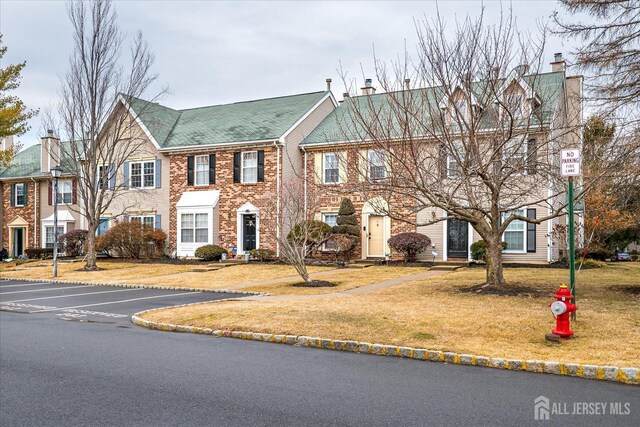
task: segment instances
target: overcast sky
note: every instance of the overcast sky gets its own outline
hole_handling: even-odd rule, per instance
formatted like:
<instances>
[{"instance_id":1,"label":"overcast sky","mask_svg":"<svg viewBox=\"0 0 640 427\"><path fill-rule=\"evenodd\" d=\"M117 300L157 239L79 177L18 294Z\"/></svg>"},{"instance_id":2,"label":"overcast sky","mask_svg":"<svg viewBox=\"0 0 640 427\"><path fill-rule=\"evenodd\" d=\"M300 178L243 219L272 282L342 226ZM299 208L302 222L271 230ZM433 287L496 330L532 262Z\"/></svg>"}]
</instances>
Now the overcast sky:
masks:
<instances>
[{"instance_id":1,"label":"overcast sky","mask_svg":"<svg viewBox=\"0 0 640 427\"><path fill-rule=\"evenodd\" d=\"M159 74L159 83L169 88L170 92L161 103L173 108L185 108L323 90L326 78L333 78L333 92L339 100L343 89L337 70L340 65L362 84L362 68L367 77L372 77L372 46L380 58L391 59L404 49L404 41L411 50L416 40L413 19L432 15L436 5L432 2L385 2L381 1L333 2L117 1L116 6L120 27L129 37L140 29L156 55L154 70ZM0 1L0 31L8 49L1 66L26 60L21 87L15 93L31 108L41 108L56 104L61 78L65 73L72 47L71 30L64 1ZM487 21L495 21L501 8L512 6L520 29L535 31L539 20L548 20L554 10L563 9L556 1L485 2ZM440 1L438 5L443 16L451 21L480 13L482 3L475 1ZM550 63L554 52L564 52L567 58L573 46L555 37L549 37L546 55ZM37 117L31 120L32 130L18 139L26 146L37 143L42 132L41 120Z\"/></svg>"}]
</instances>

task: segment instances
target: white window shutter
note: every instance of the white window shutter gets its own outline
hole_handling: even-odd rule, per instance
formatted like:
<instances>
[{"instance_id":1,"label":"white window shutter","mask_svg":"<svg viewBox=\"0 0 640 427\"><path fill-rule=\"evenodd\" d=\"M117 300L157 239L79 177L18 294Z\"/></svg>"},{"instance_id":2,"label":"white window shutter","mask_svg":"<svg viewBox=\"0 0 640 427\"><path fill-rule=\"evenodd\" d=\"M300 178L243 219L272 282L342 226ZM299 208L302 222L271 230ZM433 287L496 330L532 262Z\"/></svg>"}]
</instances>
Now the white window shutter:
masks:
<instances>
[{"instance_id":1,"label":"white window shutter","mask_svg":"<svg viewBox=\"0 0 640 427\"><path fill-rule=\"evenodd\" d=\"M315 153L314 156L314 173L315 177L314 180L316 184L319 184L323 182L323 153Z\"/></svg>"},{"instance_id":2,"label":"white window shutter","mask_svg":"<svg viewBox=\"0 0 640 427\"><path fill-rule=\"evenodd\" d=\"M348 155L346 151L345 151L338 153L339 165L339 183L344 184L342 183L347 183L348 179L347 169L348 165Z\"/></svg>"}]
</instances>

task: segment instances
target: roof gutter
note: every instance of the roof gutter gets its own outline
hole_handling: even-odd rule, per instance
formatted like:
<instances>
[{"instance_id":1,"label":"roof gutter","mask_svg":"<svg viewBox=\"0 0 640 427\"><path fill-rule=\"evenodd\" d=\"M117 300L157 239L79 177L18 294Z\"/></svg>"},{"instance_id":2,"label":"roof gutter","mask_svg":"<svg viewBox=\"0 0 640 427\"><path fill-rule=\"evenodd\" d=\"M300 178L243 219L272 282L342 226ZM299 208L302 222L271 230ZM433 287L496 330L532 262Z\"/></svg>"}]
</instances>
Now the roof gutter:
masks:
<instances>
[{"instance_id":1,"label":"roof gutter","mask_svg":"<svg viewBox=\"0 0 640 427\"><path fill-rule=\"evenodd\" d=\"M279 142L279 139L265 139L267 140L244 141L220 144L197 145L176 147L164 148L157 150L161 153L174 154L185 152L203 151L204 150L209 151L213 150L218 151L236 147L256 145L268 145Z\"/></svg>"}]
</instances>

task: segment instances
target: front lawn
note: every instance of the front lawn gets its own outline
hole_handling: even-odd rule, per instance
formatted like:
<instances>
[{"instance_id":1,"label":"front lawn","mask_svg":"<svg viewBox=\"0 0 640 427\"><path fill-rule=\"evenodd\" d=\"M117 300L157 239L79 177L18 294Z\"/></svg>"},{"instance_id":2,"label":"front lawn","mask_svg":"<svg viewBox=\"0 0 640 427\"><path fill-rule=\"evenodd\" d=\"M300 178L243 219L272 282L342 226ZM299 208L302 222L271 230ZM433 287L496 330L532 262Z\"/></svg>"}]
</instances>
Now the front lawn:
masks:
<instances>
[{"instance_id":1,"label":"front lawn","mask_svg":"<svg viewBox=\"0 0 640 427\"><path fill-rule=\"evenodd\" d=\"M460 291L483 281L484 270L471 268L357 296L345 296L304 300L250 301L232 301L157 311L144 315L147 320L212 328L270 333L301 335L399 345L496 357L549 360L629 367L640 367L640 309L640 263L619 263L601 269L581 271L578 276L577 287L578 320L573 325L575 339L558 344L547 343L543 337L554 327L554 320L548 308L553 292L568 276L568 270L543 268L507 268L505 272L508 282L538 290L533 295L523 296L481 295ZM373 268L360 271L365 275L374 273Z\"/></svg>"},{"instance_id":2,"label":"front lawn","mask_svg":"<svg viewBox=\"0 0 640 427\"><path fill-rule=\"evenodd\" d=\"M83 262L65 263L58 263L58 279L91 283L136 284L176 287L187 287L213 289L243 289L252 283L297 276L294 268L288 265L276 264L263 264L231 265L217 271L201 272L191 272L192 269L201 265L146 261L124 260L98 260L98 266L102 269L97 271L82 271ZM9 263L0 270L0 276L8 278L24 278L48 280L52 278L52 260L30 262L19 265L16 271L15 264ZM309 267L309 272L313 273L333 269L329 267Z\"/></svg>"}]
</instances>

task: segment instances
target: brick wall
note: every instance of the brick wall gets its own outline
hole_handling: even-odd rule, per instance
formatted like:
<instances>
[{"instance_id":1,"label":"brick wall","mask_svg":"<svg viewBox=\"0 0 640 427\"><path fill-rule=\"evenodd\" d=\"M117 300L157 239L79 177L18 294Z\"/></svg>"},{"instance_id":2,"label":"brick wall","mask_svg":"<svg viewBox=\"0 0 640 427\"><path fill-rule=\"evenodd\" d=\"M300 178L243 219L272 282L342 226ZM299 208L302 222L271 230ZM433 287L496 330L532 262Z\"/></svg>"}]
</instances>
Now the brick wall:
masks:
<instances>
[{"instance_id":1,"label":"brick wall","mask_svg":"<svg viewBox=\"0 0 640 427\"><path fill-rule=\"evenodd\" d=\"M177 248L177 210L176 205L184 191L194 191L220 190L220 198L218 203L219 211L219 233L220 245L230 251L237 243L237 209L247 202L254 204L257 208L261 208L260 203L265 196L276 198L277 178L277 150L274 146L244 147L242 149L213 151L203 151L195 153L170 155L170 210L169 227L170 243L173 249ZM239 151L253 151L259 149L264 151L264 182L251 184L233 183L233 153ZM216 153L216 184L201 186L187 186L187 158L191 155L206 155ZM260 247L275 250L275 239L261 227L260 232Z\"/></svg>"},{"instance_id":2,"label":"brick wall","mask_svg":"<svg viewBox=\"0 0 640 427\"><path fill-rule=\"evenodd\" d=\"M12 248L9 248L9 235L10 231L8 225L18 217L24 219L28 224L25 248L32 247L40 247L39 241L40 239L38 225L40 221L40 215L34 212L34 204L36 200L34 193L34 185L39 186L40 182L26 181L4 182L2 186L2 235L3 233L2 243L7 250L11 253ZM27 183L27 206L17 207L11 207L11 192L12 184ZM40 197L37 196L38 212L41 205ZM33 229L38 229L35 233ZM34 240L37 236L38 241ZM39 194L39 190L35 192Z\"/></svg>"},{"instance_id":3,"label":"brick wall","mask_svg":"<svg viewBox=\"0 0 640 427\"><path fill-rule=\"evenodd\" d=\"M342 199L346 197L350 198L356 210L355 214L362 234L363 233L362 214L365 203L371 198L376 196L375 191L365 188L360 181L361 174L358 169L360 162L360 156L356 150L345 150L347 169L347 183L333 184L328 184L317 183L315 168L315 153L332 152L336 150L326 149L321 151L308 151L307 156L306 173L309 193L315 192L318 199L318 209L319 213L331 211L337 212ZM399 215L415 223L416 215L405 208L401 208L397 206L411 204L411 200L406 199L398 200L390 202L390 208L395 215ZM403 221L391 219L391 236L404 232L412 232L416 231L415 225ZM351 258L356 259L367 257L363 247L364 237L357 241L356 247L351 251ZM315 256L322 259L336 259L334 254L320 251ZM393 259L400 259L402 255L393 253ZM345 160L341 155L340 162Z\"/></svg>"}]
</instances>

